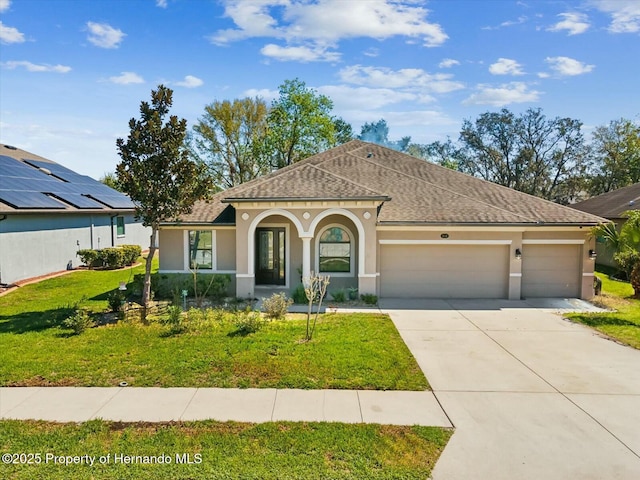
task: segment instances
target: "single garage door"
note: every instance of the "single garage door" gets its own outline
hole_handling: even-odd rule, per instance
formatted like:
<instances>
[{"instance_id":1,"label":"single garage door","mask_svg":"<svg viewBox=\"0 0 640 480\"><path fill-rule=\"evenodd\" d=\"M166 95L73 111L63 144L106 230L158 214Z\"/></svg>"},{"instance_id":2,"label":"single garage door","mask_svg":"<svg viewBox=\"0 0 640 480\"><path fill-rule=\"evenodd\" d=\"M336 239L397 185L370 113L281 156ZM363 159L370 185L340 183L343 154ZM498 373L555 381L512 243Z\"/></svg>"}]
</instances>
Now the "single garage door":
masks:
<instances>
[{"instance_id":1,"label":"single garage door","mask_svg":"<svg viewBox=\"0 0 640 480\"><path fill-rule=\"evenodd\" d=\"M542 297L558 297L567 298L580 297L581 277L581 255L582 245L546 245L524 244L522 250L522 275L521 294L523 298Z\"/></svg>"},{"instance_id":2,"label":"single garage door","mask_svg":"<svg viewBox=\"0 0 640 480\"><path fill-rule=\"evenodd\" d=\"M380 285L380 296L390 298L506 298L508 294L508 269L509 251L507 245L406 245L385 244L381 246Z\"/></svg>"}]
</instances>

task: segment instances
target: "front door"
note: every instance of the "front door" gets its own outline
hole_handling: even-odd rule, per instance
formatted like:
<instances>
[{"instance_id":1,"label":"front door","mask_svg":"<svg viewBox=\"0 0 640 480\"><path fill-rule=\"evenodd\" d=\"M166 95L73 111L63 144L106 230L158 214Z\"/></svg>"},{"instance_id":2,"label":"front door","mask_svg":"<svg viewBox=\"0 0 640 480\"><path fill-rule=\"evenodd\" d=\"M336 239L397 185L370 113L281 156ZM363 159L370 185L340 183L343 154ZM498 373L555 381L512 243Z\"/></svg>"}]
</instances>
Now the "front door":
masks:
<instances>
[{"instance_id":1,"label":"front door","mask_svg":"<svg viewBox=\"0 0 640 480\"><path fill-rule=\"evenodd\" d=\"M281 227L272 227L268 228L256 228L256 264L255 280L257 285L285 285L285 271L286 267L285 262L285 228Z\"/></svg>"}]
</instances>

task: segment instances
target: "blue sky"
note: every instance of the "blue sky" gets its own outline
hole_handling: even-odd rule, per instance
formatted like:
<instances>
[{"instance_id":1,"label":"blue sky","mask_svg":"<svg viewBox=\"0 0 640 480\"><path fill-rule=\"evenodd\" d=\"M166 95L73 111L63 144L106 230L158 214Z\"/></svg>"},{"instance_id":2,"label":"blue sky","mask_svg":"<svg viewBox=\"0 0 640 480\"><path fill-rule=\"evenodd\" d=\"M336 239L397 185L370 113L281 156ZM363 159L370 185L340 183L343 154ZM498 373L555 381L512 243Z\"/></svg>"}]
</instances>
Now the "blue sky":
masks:
<instances>
[{"instance_id":1,"label":"blue sky","mask_svg":"<svg viewBox=\"0 0 640 480\"><path fill-rule=\"evenodd\" d=\"M587 138L594 127L622 117L640 121L640 0L581 0L559 1L531 0L303 0L0 0L0 140L46 157L94 178L114 169L119 160L115 145L116 137L127 137L129 119L138 115L140 101L149 99L151 89L162 83L174 89L174 113L187 119L191 128L211 101L259 95L271 102L283 80L297 78L334 100L334 113L351 123L358 134L363 123L386 119L392 140L409 134L419 144L458 136L462 121L504 107L516 112L540 106L547 115L581 119Z\"/></svg>"}]
</instances>

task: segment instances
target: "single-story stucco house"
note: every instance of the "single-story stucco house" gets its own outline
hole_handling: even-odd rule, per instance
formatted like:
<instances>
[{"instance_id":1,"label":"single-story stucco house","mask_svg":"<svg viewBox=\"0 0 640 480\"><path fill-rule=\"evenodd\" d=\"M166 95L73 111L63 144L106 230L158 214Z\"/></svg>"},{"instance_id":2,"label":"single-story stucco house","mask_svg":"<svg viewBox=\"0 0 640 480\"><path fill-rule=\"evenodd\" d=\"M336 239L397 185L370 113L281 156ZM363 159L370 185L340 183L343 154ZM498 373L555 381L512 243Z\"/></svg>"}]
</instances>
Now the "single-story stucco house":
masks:
<instances>
[{"instance_id":1,"label":"single-story stucco house","mask_svg":"<svg viewBox=\"0 0 640 480\"><path fill-rule=\"evenodd\" d=\"M0 284L11 284L22 280L76 267L81 263L75 252L81 249L98 249L125 244L136 244L148 250L151 230L135 219L134 205L128 197L88 176L80 175L53 161L12 146L0 144Z\"/></svg>"},{"instance_id":2,"label":"single-story stucco house","mask_svg":"<svg viewBox=\"0 0 640 480\"><path fill-rule=\"evenodd\" d=\"M252 181L217 194L208 202L197 202L191 214L160 226L160 272L186 272L196 263L200 272L225 273L232 275L234 292L240 297L259 296L263 287L295 288L311 271L331 276L330 290L351 287L383 297L420 298L482 298L573 297L590 298L593 294L594 242L589 235L590 229L604 219L463 174L381 146L354 140Z\"/></svg>"},{"instance_id":3,"label":"single-story stucco house","mask_svg":"<svg viewBox=\"0 0 640 480\"><path fill-rule=\"evenodd\" d=\"M615 223L619 232L627 219L623 217L623 213L629 210L636 210L640 209L640 182L635 184L602 194L570 206L586 213L597 215ZM616 262L613 259L613 252L609 251L603 241L596 240L597 263L609 266L616 266Z\"/></svg>"}]
</instances>

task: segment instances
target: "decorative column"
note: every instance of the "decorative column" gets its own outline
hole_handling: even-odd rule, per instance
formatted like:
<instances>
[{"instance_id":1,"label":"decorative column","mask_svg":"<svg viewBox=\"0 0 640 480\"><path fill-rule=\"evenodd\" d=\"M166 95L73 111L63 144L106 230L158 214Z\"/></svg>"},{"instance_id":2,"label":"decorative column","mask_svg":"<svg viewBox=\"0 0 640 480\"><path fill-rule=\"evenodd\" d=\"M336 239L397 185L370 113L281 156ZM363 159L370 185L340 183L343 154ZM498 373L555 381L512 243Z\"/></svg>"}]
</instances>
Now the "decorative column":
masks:
<instances>
[{"instance_id":1,"label":"decorative column","mask_svg":"<svg viewBox=\"0 0 640 480\"><path fill-rule=\"evenodd\" d=\"M302 267L302 273L303 279L310 277L311 273L311 244L312 236L300 236L303 243L302 247L302 258L303 262Z\"/></svg>"}]
</instances>

